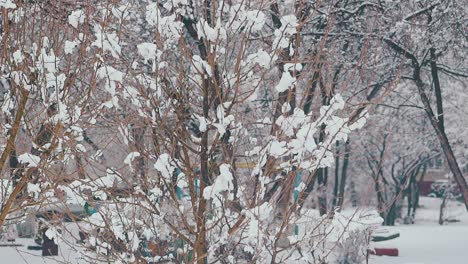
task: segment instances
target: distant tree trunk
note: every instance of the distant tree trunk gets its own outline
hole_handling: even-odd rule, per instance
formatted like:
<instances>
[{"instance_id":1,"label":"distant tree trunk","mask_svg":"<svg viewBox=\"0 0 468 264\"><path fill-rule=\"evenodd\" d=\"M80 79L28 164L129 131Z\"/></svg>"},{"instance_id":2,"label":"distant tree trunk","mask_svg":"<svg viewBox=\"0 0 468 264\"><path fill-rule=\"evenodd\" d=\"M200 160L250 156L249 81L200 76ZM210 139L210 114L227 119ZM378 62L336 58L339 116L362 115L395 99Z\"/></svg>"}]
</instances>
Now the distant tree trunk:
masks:
<instances>
[{"instance_id":1,"label":"distant tree trunk","mask_svg":"<svg viewBox=\"0 0 468 264\"><path fill-rule=\"evenodd\" d=\"M446 205L447 199L447 195L445 192L444 194L441 205L440 204L439 221L439 225L443 225L444 223L444 212Z\"/></svg>"},{"instance_id":2,"label":"distant tree trunk","mask_svg":"<svg viewBox=\"0 0 468 264\"><path fill-rule=\"evenodd\" d=\"M338 206L341 210L343 206L344 202L344 197L346 182L347 176L347 172L349 161L350 149L350 145L349 138L345 143L345 147L344 151L345 153L343 161L340 184L339 195L338 202Z\"/></svg>"},{"instance_id":3,"label":"distant tree trunk","mask_svg":"<svg viewBox=\"0 0 468 264\"><path fill-rule=\"evenodd\" d=\"M318 183L318 203L320 215L324 215L328 213L327 204L327 195L326 191L327 187L328 169L329 168L321 168L319 169L318 170L318 179L317 177Z\"/></svg>"},{"instance_id":4,"label":"distant tree trunk","mask_svg":"<svg viewBox=\"0 0 468 264\"><path fill-rule=\"evenodd\" d=\"M351 203L352 207L357 207L358 203L358 196L356 191L355 184L354 180L351 180L350 185L350 195Z\"/></svg>"},{"instance_id":5,"label":"distant tree trunk","mask_svg":"<svg viewBox=\"0 0 468 264\"><path fill-rule=\"evenodd\" d=\"M379 151L380 151L378 160L371 154L367 158L367 162L372 174L372 178L374 179L374 188L376 193L378 205L378 209L379 213L384 220L384 225L387 221L388 210L385 208L386 194L382 188L381 183L380 185L381 179L384 183L386 182L383 175L383 171L384 159L388 134L385 134L383 138L382 147ZM374 164L377 166L374 168Z\"/></svg>"},{"instance_id":6,"label":"distant tree trunk","mask_svg":"<svg viewBox=\"0 0 468 264\"><path fill-rule=\"evenodd\" d=\"M421 80L417 79L416 81L421 99L422 100L427 114L436 133L436 134L448 163L450 169L460 189L464 199L466 209L468 210L468 187L465 179L461 171L449 141L445 132L444 123L439 121L443 119L443 112L438 113L438 119L435 115L431 108L429 99L426 94L424 90L424 86ZM434 85L436 92L436 94L440 93L440 87L435 81ZM436 96L437 104L441 104L442 96ZM433 76L437 76L437 69L433 69Z\"/></svg>"},{"instance_id":7,"label":"distant tree trunk","mask_svg":"<svg viewBox=\"0 0 468 264\"><path fill-rule=\"evenodd\" d=\"M304 114L308 115L311 111L312 104L317 86L318 81L320 74L321 64L318 64L314 69L314 73L311 81L311 85L308 88L306 92L306 99L303 108ZM306 199L307 199L314 188L315 182L317 181L317 177L318 171L316 171L312 177L312 179L308 184L304 192L304 194L299 201L299 208L302 208Z\"/></svg>"},{"instance_id":8,"label":"distant tree trunk","mask_svg":"<svg viewBox=\"0 0 468 264\"><path fill-rule=\"evenodd\" d=\"M310 194L313 190L315 186L316 180L317 182L317 177L318 171L316 171L312 177L312 179L310 183L309 183L304 191L304 194L300 199L298 203L299 212L301 207L302 208L303 207L305 202L309 196Z\"/></svg>"},{"instance_id":9,"label":"distant tree trunk","mask_svg":"<svg viewBox=\"0 0 468 264\"><path fill-rule=\"evenodd\" d=\"M395 221L397 218L398 217L397 208L396 209L397 205L396 202L393 202L390 208L387 212L386 216L384 220L384 225L391 226L395 225Z\"/></svg>"},{"instance_id":10,"label":"distant tree trunk","mask_svg":"<svg viewBox=\"0 0 468 264\"><path fill-rule=\"evenodd\" d=\"M335 178L333 194L333 209L335 209L338 204L338 200L339 200L338 196L339 184L339 168L340 170L339 162L340 158L339 156L340 152L339 147L339 141L337 141L336 144L335 170Z\"/></svg>"},{"instance_id":11,"label":"distant tree trunk","mask_svg":"<svg viewBox=\"0 0 468 264\"><path fill-rule=\"evenodd\" d=\"M320 215L326 215L328 210L327 207L327 192L328 172L328 168L318 168L318 176L318 200ZM322 106L326 106L330 105L330 102L333 91L327 91L325 87L322 82L318 82L320 83L320 88L322 99ZM326 125L322 124L319 137L319 142L323 142L325 137L325 133Z\"/></svg>"},{"instance_id":12,"label":"distant tree trunk","mask_svg":"<svg viewBox=\"0 0 468 264\"><path fill-rule=\"evenodd\" d=\"M379 175L378 174L374 180L374 186L377 197L378 206L378 210L381 216L384 220L384 225L388 224L387 223L387 213L385 207L385 202L383 196L383 192L380 183Z\"/></svg>"},{"instance_id":13,"label":"distant tree trunk","mask_svg":"<svg viewBox=\"0 0 468 264\"><path fill-rule=\"evenodd\" d=\"M414 220L415 218L416 211L419 206L420 190L422 183L426 174L427 168L427 162L424 161L423 165L423 169L418 183L416 187L416 194L412 214Z\"/></svg>"},{"instance_id":14,"label":"distant tree trunk","mask_svg":"<svg viewBox=\"0 0 468 264\"><path fill-rule=\"evenodd\" d=\"M384 219L384 225L394 225L395 223L396 218L397 218L401 216L401 186L399 176L398 178L395 174L395 170L394 169L396 165L400 160L399 156L398 159L395 163L392 164L391 171L391 176L394 182L395 190L390 207ZM388 201L387 197L385 201Z\"/></svg>"},{"instance_id":15,"label":"distant tree trunk","mask_svg":"<svg viewBox=\"0 0 468 264\"><path fill-rule=\"evenodd\" d=\"M417 183L416 178L419 173L421 168L421 164L419 164L411 173L409 181L408 191L407 196L408 204L407 206L406 221L409 225L414 223L414 218L411 213L414 207L415 207L416 201Z\"/></svg>"},{"instance_id":16,"label":"distant tree trunk","mask_svg":"<svg viewBox=\"0 0 468 264\"><path fill-rule=\"evenodd\" d=\"M430 103L424 91L422 82L419 77L416 80L419 92L427 113L430 119L431 123L435 130L447 160L450 169L462 193L467 211L468 211L468 186L459 166L450 144L450 143L445 132L441 88L438 75L438 71L436 61L435 48L430 48L431 58L431 73L433 81L436 98L437 112L437 117L435 117L430 105Z\"/></svg>"},{"instance_id":17,"label":"distant tree trunk","mask_svg":"<svg viewBox=\"0 0 468 264\"><path fill-rule=\"evenodd\" d=\"M413 69L413 79L415 83L425 111L436 134L450 169L459 187L464 200L466 210L468 211L468 186L459 166L450 144L450 143L445 132L444 123L444 115L443 111L441 87L439 82L435 51L434 47L430 49L431 63L430 62L431 72L436 97L437 115L433 111L429 98L426 92L425 85L421 78L421 67L416 57L412 54L389 39L384 39L385 42L393 49L400 54L411 60Z\"/></svg>"}]
</instances>

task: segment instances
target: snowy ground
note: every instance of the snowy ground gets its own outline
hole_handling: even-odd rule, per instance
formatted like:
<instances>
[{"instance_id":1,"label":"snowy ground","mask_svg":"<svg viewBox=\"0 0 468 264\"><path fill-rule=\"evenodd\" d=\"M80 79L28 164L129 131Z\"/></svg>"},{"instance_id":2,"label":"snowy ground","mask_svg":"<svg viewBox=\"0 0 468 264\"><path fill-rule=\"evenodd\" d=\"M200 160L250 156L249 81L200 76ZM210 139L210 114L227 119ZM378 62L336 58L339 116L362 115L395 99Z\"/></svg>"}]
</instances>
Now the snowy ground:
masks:
<instances>
[{"instance_id":1,"label":"snowy ground","mask_svg":"<svg viewBox=\"0 0 468 264\"><path fill-rule=\"evenodd\" d=\"M67 233L62 237L68 241L63 241L59 240L59 255L52 257L42 257L42 250L28 250L27 246L37 246L33 239L28 239L20 238L13 242L15 244L20 244L23 246L13 247L0 247L0 264L41 264L50 264L65 263L70 264L85 263L79 260L82 258L73 249L77 242L77 234L73 234ZM70 222L67 226L67 230L76 233L78 232L76 225ZM1 245L6 245L10 242L2 242Z\"/></svg>"},{"instance_id":2,"label":"snowy ground","mask_svg":"<svg viewBox=\"0 0 468 264\"><path fill-rule=\"evenodd\" d=\"M27 250L27 245L36 245L33 240L29 239L17 239L15 243L22 244L24 246L16 247L0 247L0 263L11 264L22 264L26 263L31 264L43 264L72 263L76 263L75 257L70 249L64 250L63 247L59 249L59 256L53 257L42 257L41 255L42 251L38 250Z\"/></svg>"},{"instance_id":3,"label":"snowy ground","mask_svg":"<svg viewBox=\"0 0 468 264\"><path fill-rule=\"evenodd\" d=\"M440 200L436 198L422 198L421 203L422 207L418 209L415 225L401 225L387 228L400 231L400 237L389 241L372 243L374 247L387 248L399 248L399 257L394 257L372 256L369 262L371 264L468 264L468 215L463 204L454 202L449 203L447 210L447 217L451 219L457 219L461 222L453 223L442 226L438 225L438 219ZM19 239L15 242L25 245L21 247L0 247L0 263L8 263L20 264L27 263L31 264L54 263L77 263L78 258L68 246L64 245L59 247L59 256L46 258L40 256L42 251L32 251L26 249L27 245L35 245L31 239Z\"/></svg>"},{"instance_id":4,"label":"snowy ground","mask_svg":"<svg viewBox=\"0 0 468 264\"><path fill-rule=\"evenodd\" d=\"M438 225L438 219L440 199L434 198L422 198L421 203L423 207L418 210L416 216L416 223L413 225L399 225L388 229L400 231L400 237L392 240L373 243L373 247L384 248L399 248L399 257L372 256L369 262L371 264L464 264L468 263L468 214L461 203L451 202L447 211L447 216L451 219L457 219L461 222L447 224L442 226Z\"/></svg>"},{"instance_id":5,"label":"snowy ground","mask_svg":"<svg viewBox=\"0 0 468 264\"><path fill-rule=\"evenodd\" d=\"M454 264L464 264L468 262L468 225L462 226L448 226L426 225L415 225L411 226L402 226L395 228L400 231L400 238L389 241L374 243L374 247L387 248L398 248L400 257L395 257L373 256L369 262L371 264L443 264L447 263Z\"/></svg>"}]
</instances>

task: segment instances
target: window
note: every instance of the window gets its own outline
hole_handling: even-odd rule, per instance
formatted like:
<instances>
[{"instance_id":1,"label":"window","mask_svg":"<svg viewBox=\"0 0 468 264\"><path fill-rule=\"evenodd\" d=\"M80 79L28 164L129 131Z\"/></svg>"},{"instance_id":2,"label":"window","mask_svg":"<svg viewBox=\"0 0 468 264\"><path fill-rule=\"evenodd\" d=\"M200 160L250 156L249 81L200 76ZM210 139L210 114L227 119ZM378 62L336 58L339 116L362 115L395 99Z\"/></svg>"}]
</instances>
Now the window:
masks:
<instances>
[{"instance_id":1,"label":"window","mask_svg":"<svg viewBox=\"0 0 468 264\"><path fill-rule=\"evenodd\" d=\"M443 165L443 160L441 155L439 154L437 155L431 159L430 159L428 163L428 167L429 169L438 170L442 169Z\"/></svg>"}]
</instances>

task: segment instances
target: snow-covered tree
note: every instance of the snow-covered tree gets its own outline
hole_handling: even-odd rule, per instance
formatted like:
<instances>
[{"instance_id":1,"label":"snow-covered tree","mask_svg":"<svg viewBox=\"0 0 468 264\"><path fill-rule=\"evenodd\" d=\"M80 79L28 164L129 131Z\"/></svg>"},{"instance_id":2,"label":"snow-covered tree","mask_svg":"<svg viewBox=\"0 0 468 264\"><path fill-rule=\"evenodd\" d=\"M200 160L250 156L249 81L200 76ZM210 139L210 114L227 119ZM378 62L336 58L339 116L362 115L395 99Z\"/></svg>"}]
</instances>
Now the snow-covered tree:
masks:
<instances>
[{"instance_id":1,"label":"snow-covered tree","mask_svg":"<svg viewBox=\"0 0 468 264\"><path fill-rule=\"evenodd\" d=\"M415 123L400 130L404 119L415 113L386 111L378 107L369 129L359 132L378 104L387 96L412 81L419 87L417 76L407 77L405 72L418 71L420 78L427 76L421 70L432 62L407 64L402 59L427 53L409 53L401 42L412 39L398 12L403 7L420 10L403 20L410 21L447 3L430 6L391 1L318 1L165 0L155 1L0 1L2 50L0 58L2 98L2 151L0 169L3 177L0 225L23 218L22 212L39 210L37 205L52 205L63 208L71 222L66 224L48 217L46 235L58 243L74 248L78 259L93 263L104 262L246 263L251 262L291 263L322 263L328 261L360 261L367 253L366 239L371 229L382 221L377 211L366 207L347 209L344 201L345 175L332 203L327 199L328 175L337 160L337 146L352 157L355 150L367 150L370 165L376 161L372 148L381 139L391 139L396 147L388 150L393 165L404 158L416 162L428 151L423 143L413 152L404 154L402 141L420 144L404 133L421 130L426 124ZM355 239L359 241L352 256L345 252ZM418 39L415 47L429 50L425 39ZM452 51L447 46L435 48L449 55ZM72 204L84 209L85 215L70 208ZM415 171L402 166L404 176ZM65 237L79 237L79 245ZM318 211L310 200L317 198ZM389 104L399 101L390 97Z\"/></svg>"}]
</instances>

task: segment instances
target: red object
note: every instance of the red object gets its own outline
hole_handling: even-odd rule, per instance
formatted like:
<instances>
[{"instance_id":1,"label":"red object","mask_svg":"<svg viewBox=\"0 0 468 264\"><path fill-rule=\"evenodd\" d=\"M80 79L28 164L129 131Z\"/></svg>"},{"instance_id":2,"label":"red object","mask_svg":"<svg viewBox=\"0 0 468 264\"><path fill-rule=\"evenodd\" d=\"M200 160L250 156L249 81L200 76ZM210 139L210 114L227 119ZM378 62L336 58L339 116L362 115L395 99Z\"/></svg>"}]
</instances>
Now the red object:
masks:
<instances>
[{"instance_id":1,"label":"red object","mask_svg":"<svg viewBox=\"0 0 468 264\"><path fill-rule=\"evenodd\" d=\"M419 183L419 194L422 196L427 196L432 192L431 187L431 185L435 182L431 181L424 181Z\"/></svg>"},{"instance_id":2,"label":"red object","mask_svg":"<svg viewBox=\"0 0 468 264\"><path fill-rule=\"evenodd\" d=\"M398 256L399 254L399 252L397 248L374 248L373 252L371 249L370 253L379 256Z\"/></svg>"}]
</instances>

